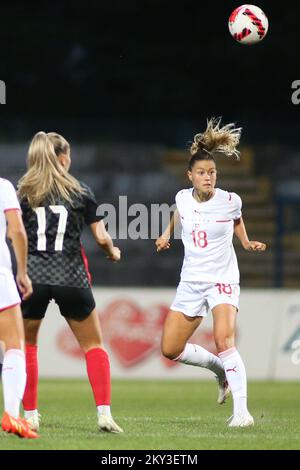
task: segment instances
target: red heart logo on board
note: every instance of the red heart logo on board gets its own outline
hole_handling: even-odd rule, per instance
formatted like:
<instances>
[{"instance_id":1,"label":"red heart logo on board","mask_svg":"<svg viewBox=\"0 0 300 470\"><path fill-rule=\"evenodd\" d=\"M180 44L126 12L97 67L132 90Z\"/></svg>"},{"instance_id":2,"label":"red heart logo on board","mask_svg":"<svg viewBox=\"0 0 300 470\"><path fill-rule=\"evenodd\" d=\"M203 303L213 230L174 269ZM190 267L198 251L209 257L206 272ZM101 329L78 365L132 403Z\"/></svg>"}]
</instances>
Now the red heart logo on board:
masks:
<instances>
[{"instance_id":1,"label":"red heart logo on board","mask_svg":"<svg viewBox=\"0 0 300 470\"><path fill-rule=\"evenodd\" d=\"M135 303L131 301L122 299L112 302L105 310L101 318L105 341L109 346L121 364L125 367L130 367L142 361L146 358L154 351L159 350L163 324L168 311L168 307L161 305L157 305L151 306L146 309L142 309Z\"/></svg>"},{"instance_id":2,"label":"red heart logo on board","mask_svg":"<svg viewBox=\"0 0 300 470\"><path fill-rule=\"evenodd\" d=\"M107 306L103 314L99 315L105 343L109 345L111 350L123 367L131 367L139 363L151 355L155 351L160 353L160 343L163 325L168 311L168 307L160 304L151 306L146 309L141 308L134 302L129 300L121 299L113 302ZM57 337L57 345L63 352L75 358L82 359L84 355L79 347L77 342L68 326L60 331ZM200 345L211 352L217 354L213 333L211 329L202 329L200 326L188 341ZM177 361L172 361L161 356L161 360L165 367L170 368L178 365Z\"/></svg>"}]
</instances>

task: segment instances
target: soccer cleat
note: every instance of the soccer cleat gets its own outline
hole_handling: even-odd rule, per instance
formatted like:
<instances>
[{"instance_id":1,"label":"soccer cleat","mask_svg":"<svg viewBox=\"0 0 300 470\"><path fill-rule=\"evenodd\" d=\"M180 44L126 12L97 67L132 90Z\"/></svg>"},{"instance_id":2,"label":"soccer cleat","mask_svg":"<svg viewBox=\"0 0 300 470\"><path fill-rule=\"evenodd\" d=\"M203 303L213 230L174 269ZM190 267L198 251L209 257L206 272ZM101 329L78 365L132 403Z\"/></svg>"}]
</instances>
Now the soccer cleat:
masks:
<instances>
[{"instance_id":1,"label":"soccer cleat","mask_svg":"<svg viewBox=\"0 0 300 470\"><path fill-rule=\"evenodd\" d=\"M228 425L228 427L244 427L253 426L254 424L254 420L252 416L251 416L249 412L248 412L244 414L239 414L233 415Z\"/></svg>"},{"instance_id":2,"label":"soccer cleat","mask_svg":"<svg viewBox=\"0 0 300 470\"><path fill-rule=\"evenodd\" d=\"M124 432L122 428L117 425L111 416L107 416L103 414L99 414L98 417L98 423L99 429L100 431L116 433L122 433Z\"/></svg>"},{"instance_id":3,"label":"soccer cleat","mask_svg":"<svg viewBox=\"0 0 300 470\"><path fill-rule=\"evenodd\" d=\"M39 411L30 412L26 412L25 410L24 414L24 418L27 422L31 430L38 432L39 430L41 415L37 412Z\"/></svg>"},{"instance_id":4,"label":"soccer cleat","mask_svg":"<svg viewBox=\"0 0 300 470\"><path fill-rule=\"evenodd\" d=\"M37 438L39 437L37 433L31 430L27 422L24 420L20 418L15 418L11 416L6 412L3 414L2 421L2 428L4 432L15 434L22 438L27 438L32 439Z\"/></svg>"},{"instance_id":5,"label":"soccer cleat","mask_svg":"<svg viewBox=\"0 0 300 470\"><path fill-rule=\"evenodd\" d=\"M230 393L230 389L229 385L225 376L221 378L220 378L217 376L215 376L216 380L217 380L219 393L218 396L217 403L221 405L222 404L224 404L226 400Z\"/></svg>"}]
</instances>

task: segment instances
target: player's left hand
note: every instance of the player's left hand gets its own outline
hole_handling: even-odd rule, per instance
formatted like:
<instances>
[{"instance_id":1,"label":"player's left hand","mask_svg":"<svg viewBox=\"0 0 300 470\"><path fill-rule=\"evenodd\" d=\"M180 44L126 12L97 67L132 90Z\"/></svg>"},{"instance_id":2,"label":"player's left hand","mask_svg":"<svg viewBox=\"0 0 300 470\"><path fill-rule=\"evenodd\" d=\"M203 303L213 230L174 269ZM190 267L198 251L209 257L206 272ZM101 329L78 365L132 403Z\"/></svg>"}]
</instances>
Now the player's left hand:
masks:
<instances>
[{"instance_id":1,"label":"player's left hand","mask_svg":"<svg viewBox=\"0 0 300 470\"><path fill-rule=\"evenodd\" d=\"M30 279L27 274L19 273L18 273L16 277L16 281L23 300L27 300L31 295L33 291L32 284Z\"/></svg>"},{"instance_id":2,"label":"player's left hand","mask_svg":"<svg viewBox=\"0 0 300 470\"><path fill-rule=\"evenodd\" d=\"M162 236L158 238L155 243L157 251L158 252L163 251L161 250L166 250L170 248L170 243L169 238L167 238Z\"/></svg>"},{"instance_id":3,"label":"player's left hand","mask_svg":"<svg viewBox=\"0 0 300 470\"><path fill-rule=\"evenodd\" d=\"M266 244L258 241L250 241L246 243L243 246L246 251L255 251L262 252L266 250Z\"/></svg>"},{"instance_id":4,"label":"player's left hand","mask_svg":"<svg viewBox=\"0 0 300 470\"><path fill-rule=\"evenodd\" d=\"M120 261L121 257L121 250L117 247L114 246L112 249L111 253L108 256L107 254L107 258L111 260L111 261L115 263L119 261Z\"/></svg>"}]
</instances>

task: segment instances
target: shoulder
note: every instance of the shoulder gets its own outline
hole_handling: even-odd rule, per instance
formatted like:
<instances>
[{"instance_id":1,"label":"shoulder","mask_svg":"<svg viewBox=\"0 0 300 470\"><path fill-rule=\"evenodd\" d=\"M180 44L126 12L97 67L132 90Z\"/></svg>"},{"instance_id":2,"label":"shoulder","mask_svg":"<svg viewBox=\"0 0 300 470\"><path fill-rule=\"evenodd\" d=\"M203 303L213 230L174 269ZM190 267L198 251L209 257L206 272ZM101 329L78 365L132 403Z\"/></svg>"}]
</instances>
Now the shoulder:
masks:
<instances>
[{"instance_id":1,"label":"shoulder","mask_svg":"<svg viewBox=\"0 0 300 470\"><path fill-rule=\"evenodd\" d=\"M91 188L86 183L79 180L78 181L79 185L80 183L81 191L77 193L74 193L72 197L73 203L76 207L79 203L79 206L85 206L91 203L91 202L95 203L96 199L94 194Z\"/></svg>"},{"instance_id":2,"label":"shoulder","mask_svg":"<svg viewBox=\"0 0 300 470\"><path fill-rule=\"evenodd\" d=\"M187 189L183 189L177 192L176 196L175 197L176 202L179 201L185 200L190 197L193 190L193 188L189 188Z\"/></svg>"},{"instance_id":3,"label":"shoulder","mask_svg":"<svg viewBox=\"0 0 300 470\"><path fill-rule=\"evenodd\" d=\"M242 205L242 200L241 198L237 193L233 192L228 194L232 195L231 196L231 198L232 204L233 204L240 208Z\"/></svg>"},{"instance_id":4,"label":"shoulder","mask_svg":"<svg viewBox=\"0 0 300 470\"><path fill-rule=\"evenodd\" d=\"M85 189L86 190L91 191L91 188L84 182L80 180L78 180L79 183L81 187Z\"/></svg>"},{"instance_id":5,"label":"shoulder","mask_svg":"<svg viewBox=\"0 0 300 470\"><path fill-rule=\"evenodd\" d=\"M20 210L20 206L17 195L16 191L13 185L10 181L3 178L0 178L0 203L1 209L5 212L9 211L10 210Z\"/></svg>"},{"instance_id":6,"label":"shoulder","mask_svg":"<svg viewBox=\"0 0 300 470\"><path fill-rule=\"evenodd\" d=\"M95 197L94 194L93 190L90 188L91 187L84 182L80 181L79 182L79 183L81 187L84 191L83 194L83 198L87 197L88 198L92 197L93 198Z\"/></svg>"},{"instance_id":7,"label":"shoulder","mask_svg":"<svg viewBox=\"0 0 300 470\"><path fill-rule=\"evenodd\" d=\"M226 203L226 202L231 205L241 205L242 203L242 201L240 197L237 193L233 192L229 192L225 190L218 188L217 190L218 194L218 198L223 202Z\"/></svg>"},{"instance_id":8,"label":"shoulder","mask_svg":"<svg viewBox=\"0 0 300 470\"><path fill-rule=\"evenodd\" d=\"M0 188L7 189L15 191L15 189L13 185L9 180L2 178L0 178Z\"/></svg>"},{"instance_id":9,"label":"shoulder","mask_svg":"<svg viewBox=\"0 0 300 470\"><path fill-rule=\"evenodd\" d=\"M15 196L16 198L16 191L13 185L9 180L2 178L0 178L0 195L6 199L9 197Z\"/></svg>"}]
</instances>

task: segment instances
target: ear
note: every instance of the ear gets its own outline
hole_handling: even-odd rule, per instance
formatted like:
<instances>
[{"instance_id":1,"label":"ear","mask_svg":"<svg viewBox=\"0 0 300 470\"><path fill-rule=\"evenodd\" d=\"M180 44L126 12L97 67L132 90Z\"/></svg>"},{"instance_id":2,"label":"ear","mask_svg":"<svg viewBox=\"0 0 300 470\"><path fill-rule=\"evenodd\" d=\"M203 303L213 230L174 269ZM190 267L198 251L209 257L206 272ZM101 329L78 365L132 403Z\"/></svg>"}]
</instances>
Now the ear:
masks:
<instances>
[{"instance_id":1,"label":"ear","mask_svg":"<svg viewBox=\"0 0 300 470\"><path fill-rule=\"evenodd\" d=\"M67 163L66 158L64 154L60 154L58 157L58 160L61 165L65 168Z\"/></svg>"},{"instance_id":2,"label":"ear","mask_svg":"<svg viewBox=\"0 0 300 470\"><path fill-rule=\"evenodd\" d=\"M190 181L192 181L192 174L190 170L189 172L188 170L187 175Z\"/></svg>"}]
</instances>

